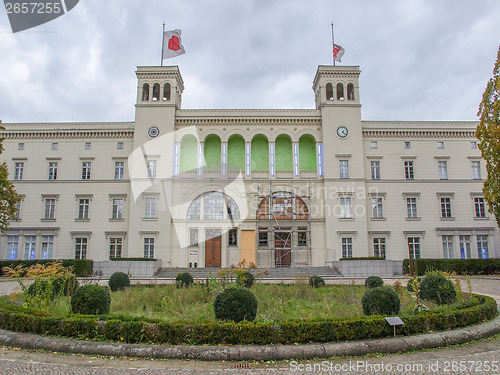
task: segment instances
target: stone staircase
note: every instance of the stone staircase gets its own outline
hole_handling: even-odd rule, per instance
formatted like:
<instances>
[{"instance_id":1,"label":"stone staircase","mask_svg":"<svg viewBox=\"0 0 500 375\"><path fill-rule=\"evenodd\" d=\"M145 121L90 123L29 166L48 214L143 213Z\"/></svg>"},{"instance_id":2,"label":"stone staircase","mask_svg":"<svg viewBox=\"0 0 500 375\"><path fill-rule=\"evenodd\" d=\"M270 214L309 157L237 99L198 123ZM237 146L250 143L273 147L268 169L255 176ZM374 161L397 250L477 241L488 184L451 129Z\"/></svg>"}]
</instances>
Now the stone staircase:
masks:
<instances>
[{"instance_id":1,"label":"stone staircase","mask_svg":"<svg viewBox=\"0 0 500 375\"><path fill-rule=\"evenodd\" d=\"M289 267L263 268L251 269L250 272L254 275L261 274L258 279L265 280L291 280L299 278L307 278L313 275L320 276L325 279L333 278L342 276L336 268L326 267ZM165 279L175 279L179 273L187 272L191 274L194 279L203 280L207 279L209 277L217 277L217 272L223 268L212 268L209 267L205 268L160 268L153 277ZM267 270L267 274L262 272Z\"/></svg>"}]
</instances>

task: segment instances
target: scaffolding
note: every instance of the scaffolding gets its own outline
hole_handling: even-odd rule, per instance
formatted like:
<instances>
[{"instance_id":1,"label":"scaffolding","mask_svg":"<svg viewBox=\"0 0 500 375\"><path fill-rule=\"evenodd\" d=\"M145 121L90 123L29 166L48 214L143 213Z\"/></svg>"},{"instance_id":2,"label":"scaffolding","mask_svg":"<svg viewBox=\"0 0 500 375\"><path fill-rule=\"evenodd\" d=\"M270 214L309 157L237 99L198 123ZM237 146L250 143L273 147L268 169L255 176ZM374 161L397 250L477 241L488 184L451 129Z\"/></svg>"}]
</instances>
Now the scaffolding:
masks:
<instances>
[{"instance_id":1,"label":"scaffolding","mask_svg":"<svg viewBox=\"0 0 500 375\"><path fill-rule=\"evenodd\" d=\"M312 262L311 217L310 211L311 193L310 180L300 182L288 181L285 189L280 190L273 186L273 181L269 179L269 184L258 185L258 206L256 219L258 235L258 248L260 267L263 263L262 254L267 253L272 267L287 267L301 265L311 266ZM286 181L276 181L274 185L283 185ZM296 192L296 184L305 185L305 190L301 185Z\"/></svg>"}]
</instances>

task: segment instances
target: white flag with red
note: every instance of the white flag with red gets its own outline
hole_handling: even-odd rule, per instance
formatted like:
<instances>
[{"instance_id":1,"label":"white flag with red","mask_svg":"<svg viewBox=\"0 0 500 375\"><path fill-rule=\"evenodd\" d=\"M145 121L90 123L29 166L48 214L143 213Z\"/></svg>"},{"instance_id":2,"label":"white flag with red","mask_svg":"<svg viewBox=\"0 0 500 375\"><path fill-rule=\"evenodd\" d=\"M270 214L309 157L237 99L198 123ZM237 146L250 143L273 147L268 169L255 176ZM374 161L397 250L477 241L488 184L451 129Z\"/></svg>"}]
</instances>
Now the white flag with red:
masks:
<instances>
[{"instance_id":1,"label":"white flag with red","mask_svg":"<svg viewBox=\"0 0 500 375\"><path fill-rule=\"evenodd\" d=\"M181 30L175 29L176 30L164 31L163 40L163 54L162 58L165 59L175 57L184 54L185 52L184 48L182 44L181 35Z\"/></svg>"},{"instance_id":2,"label":"white flag with red","mask_svg":"<svg viewBox=\"0 0 500 375\"><path fill-rule=\"evenodd\" d=\"M341 59L345 52L344 48L339 45L333 44L333 56L335 61L341 62Z\"/></svg>"}]
</instances>

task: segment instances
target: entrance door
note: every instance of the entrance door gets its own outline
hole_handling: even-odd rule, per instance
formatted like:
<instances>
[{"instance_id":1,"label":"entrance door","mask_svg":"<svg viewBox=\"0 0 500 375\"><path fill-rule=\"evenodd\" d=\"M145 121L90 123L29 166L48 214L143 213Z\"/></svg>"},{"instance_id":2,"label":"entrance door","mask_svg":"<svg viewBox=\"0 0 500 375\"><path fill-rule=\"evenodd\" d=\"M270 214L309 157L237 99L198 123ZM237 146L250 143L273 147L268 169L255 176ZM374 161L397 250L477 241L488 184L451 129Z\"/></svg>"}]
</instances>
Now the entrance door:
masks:
<instances>
[{"instance_id":1,"label":"entrance door","mask_svg":"<svg viewBox=\"0 0 500 375\"><path fill-rule=\"evenodd\" d=\"M221 231L218 229L206 229L205 254L205 267L221 267L221 246L222 242L221 235Z\"/></svg>"},{"instance_id":2,"label":"entrance door","mask_svg":"<svg viewBox=\"0 0 500 375\"><path fill-rule=\"evenodd\" d=\"M291 267L291 232L276 232L274 241L275 253L275 267Z\"/></svg>"}]
</instances>

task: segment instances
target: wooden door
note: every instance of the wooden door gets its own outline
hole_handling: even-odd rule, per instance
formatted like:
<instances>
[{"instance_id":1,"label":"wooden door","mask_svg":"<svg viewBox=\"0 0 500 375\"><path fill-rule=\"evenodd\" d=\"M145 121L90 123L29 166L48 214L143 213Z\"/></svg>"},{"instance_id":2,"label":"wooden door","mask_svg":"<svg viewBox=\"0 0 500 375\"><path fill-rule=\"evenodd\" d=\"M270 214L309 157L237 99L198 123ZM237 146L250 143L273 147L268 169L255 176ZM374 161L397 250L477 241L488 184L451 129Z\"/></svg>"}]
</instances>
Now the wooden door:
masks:
<instances>
[{"instance_id":1,"label":"wooden door","mask_svg":"<svg viewBox=\"0 0 500 375\"><path fill-rule=\"evenodd\" d=\"M275 267L291 267L291 233L285 232L276 232L274 241L275 253Z\"/></svg>"},{"instance_id":2,"label":"wooden door","mask_svg":"<svg viewBox=\"0 0 500 375\"><path fill-rule=\"evenodd\" d=\"M221 267L221 248L222 240L220 230L206 230L205 253L205 267Z\"/></svg>"}]
</instances>

